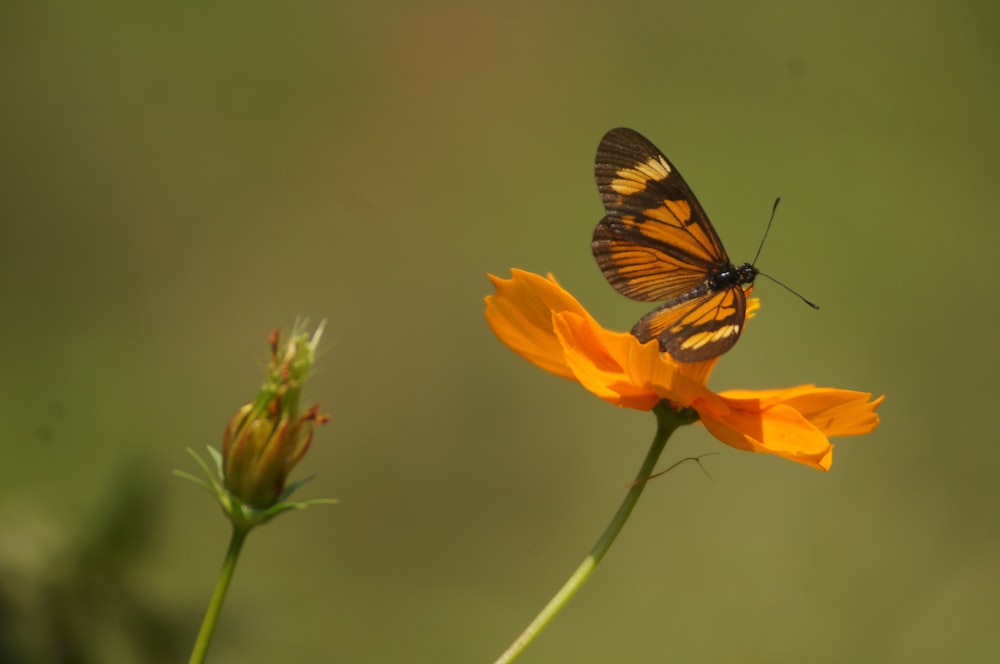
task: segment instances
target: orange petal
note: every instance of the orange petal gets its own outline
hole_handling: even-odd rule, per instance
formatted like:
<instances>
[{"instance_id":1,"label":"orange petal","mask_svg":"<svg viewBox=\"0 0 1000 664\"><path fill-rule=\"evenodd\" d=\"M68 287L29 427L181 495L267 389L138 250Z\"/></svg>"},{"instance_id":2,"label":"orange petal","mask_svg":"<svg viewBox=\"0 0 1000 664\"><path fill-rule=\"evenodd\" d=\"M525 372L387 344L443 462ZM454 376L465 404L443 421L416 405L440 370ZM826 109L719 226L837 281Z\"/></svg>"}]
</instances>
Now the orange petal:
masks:
<instances>
[{"instance_id":1,"label":"orange petal","mask_svg":"<svg viewBox=\"0 0 1000 664\"><path fill-rule=\"evenodd\" d=\"M591 318L565 312L553 316L556 333L563 344L567 363L580 383L597 396L616 405L649 411L660 399L667 399L679 407L686 407L699 397L706 398L713 396L703 383L715 361L683 365L660 351L655 340L642 344L632 334L607 331Z\"/></svg>"},{"instance_id":2,"label":"orange petal","mask_svg":"<svg viewBox=\"0 0 1000 664\"><path fill-rule=\"evenodd\" d=\"M486 297L486 316L488 324L499 339L515 352L542 369L568 379L575 379L566 364L562 347L553 330L552 316L554 312L569 311L590 318L583 307L551 278L547 279L535 274L515 269L510 280L501 279L489 274L497 294Z\"/></svg>"},{"instance_id":3,"label":"orange petal","mask_svg":"<svg viewBox=\"0 0 1000 664\"><path fill-rule=\"evenodd\" d=\"M553 316L556 333L563 345L567 364L576 379L587 389L600 398L616 405L648 411L660 400L660 396L650 386L636 383L626 370L621 358L621 337L627 337L638 348L638 341L630 335L605 331L590 318L567 312L563 312Z\"/></svg>"},{"instance_id":4,"label":"orange petal","mask_svg":"<svg viewBox=\"0 0 1000 664\"><path fill-rule=\"evenodd\" d=\"M786 389L753 391L735 390L721 393L716 400L701 400L694 404L707 428L720 440L737 448L771 453L827 471L832 461L832 446L828 437L868 433L878 425L878 418L874 411L883 398L871 399L872 394L853 391L805 385Z\"/></svg>"},{"instance_id":5,"label":"orange petal","mask_svg":"<svg viewBox=\"0 0 1000 664\"><path fill-rule=\"evenodd\" d=\"M796 387L783 389L754 391L734 390L721 393L726 400L748 400L756 402L759 408L765 408L781 403L793 408L827 436L843 436L870 433L880 422L875 410L882 401L884 396L871 400L873 394L834 388L820 388L809 384Z\"/></svg>"},{"instance_id":6,"label":"orange petal","mask_svg":"<svg viewBox=\"0 0 1000 664\"><path fill-rule=\"evenodd\" d=\"M712 392L704 385L718 358L696 363L679 363L667 354L660 352L656 340L641 345L631 334L626 335L631 342L631 346L626 346L628 373L635 382L652 386L661 398L671 401L678 407L689 407L696 399L713 397Z\"/></svg>"},{"instance_id":7,"label":"orange petal","mask_svg":"<svg viewBox=\"0 0 1000 664\"><path fill-rule=\"evenodd\" d=\"M707 429L719 440L736 448L756 452L771 453L822 470L828 470L832 462L832 445L826 436L797 410L785 404L777 404L762 408L756 407L759 403L752 400L732 400L723 398L724 406L713 400L699 400L694 405Z\"/></svg>"}]
</instances>

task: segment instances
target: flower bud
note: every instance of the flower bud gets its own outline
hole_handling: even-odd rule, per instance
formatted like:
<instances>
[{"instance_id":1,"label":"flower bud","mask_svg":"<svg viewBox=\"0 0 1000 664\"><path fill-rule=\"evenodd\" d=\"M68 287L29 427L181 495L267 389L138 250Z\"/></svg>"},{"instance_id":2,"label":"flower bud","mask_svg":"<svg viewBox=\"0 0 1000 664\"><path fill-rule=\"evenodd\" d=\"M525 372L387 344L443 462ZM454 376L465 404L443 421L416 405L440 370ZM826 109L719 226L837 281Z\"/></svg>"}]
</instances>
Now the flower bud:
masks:
<instances>
[{"instance_id":1,"label":"flower bud","mask_svg":"<svg viewBox=\"0 0 1000 664\"><path fill-rule=\"evenodd\" d=\"M315 361L315 352L322 330L322 325L311 338L299 329L294 331L283 356L279 356L278 333L274 331L270 337L271 355L265 382L255 400L242 406L231 419L225 430L222 445L222 463L225 489L247 507L257 510L266 510L285 498L287 476L307 451L311 442L315 423L327 423L328 416L319 414L317 405L303 412L299 410L302 386Z\"/></svg>"}]
</instances>

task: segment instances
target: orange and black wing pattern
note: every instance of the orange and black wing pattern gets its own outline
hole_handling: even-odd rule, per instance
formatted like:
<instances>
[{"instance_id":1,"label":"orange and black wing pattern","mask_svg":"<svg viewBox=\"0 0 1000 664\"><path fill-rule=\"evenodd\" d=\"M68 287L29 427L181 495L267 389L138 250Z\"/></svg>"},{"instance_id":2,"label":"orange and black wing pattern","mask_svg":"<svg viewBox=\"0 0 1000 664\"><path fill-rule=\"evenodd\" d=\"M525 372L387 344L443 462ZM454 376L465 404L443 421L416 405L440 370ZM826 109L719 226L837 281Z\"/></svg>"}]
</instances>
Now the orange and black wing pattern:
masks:
<instances>
[{"instance_id":1,"label":"orange and black wing pattern","mask_svg":"<svg viewBox=\"0 0 1000 664\"><path fill-rule=\"evenodd\" d=\"M597 263L612 286L626 297L647 302L666 300L637 323L631 332L642 342L657 338L661 349L679 362L697 362L713 358L732 348L742 331L746 313L744 286L752 283L758 271L750 264L734 267L706 214L678 171L652 143L632 129L619 128L609 131L600 142L595 161L595 175L606 213L594 232L592 247Z\"/></svg>"}]
</instances>

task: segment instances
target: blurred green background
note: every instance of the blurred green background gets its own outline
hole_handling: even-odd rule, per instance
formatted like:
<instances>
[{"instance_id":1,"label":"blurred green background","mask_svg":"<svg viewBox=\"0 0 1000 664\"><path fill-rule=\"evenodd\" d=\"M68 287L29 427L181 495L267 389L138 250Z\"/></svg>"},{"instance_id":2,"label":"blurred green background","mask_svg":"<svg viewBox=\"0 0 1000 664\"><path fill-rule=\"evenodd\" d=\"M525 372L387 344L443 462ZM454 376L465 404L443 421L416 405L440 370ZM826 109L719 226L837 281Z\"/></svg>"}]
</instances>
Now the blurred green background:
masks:
<instances>
[{"instance_id":1,"label":"blurred green background","mask_svg":"<svg viewBox=\"0 0 1000 664\"><path fill-rule=\"evenodd\" d=\"M998 302L995 271L999 188L1000 10L991 2L442 3L340 2L0 4L0 281L4 286L2 338L3 485L0 494L0 660L25 661L183 661L225 552L227 525L207 494L169 473L195 467L183 449L217 445L228 416L259 387L268 331L303 316L330 321L322 360L308 392L332 416L297 475L318 474L300 497L337 496L341 504L287 516L252 534L209 661L485 662L499 654L578 564L615 509L654 432L652 415L615 408L519 359L494 339L482 318L488 271L506 277L511 266L554 275L607 326L626 330L649 308L613 293L589 255L590 231L603 214L591 171L602 132L624 124L645 133L677 164L711 216L735 262L752 259L776 195L784 200L759 266L822 305L817 313L764 279L757 286L762 312L711 379L716 389L783 387L808 382L887 394L874 434L840 441L830 474L721 446L696 425L674 436L662 463L710 451L709 478L689 464L652 483L620 539L591 582L524 657L523 662L892 662L981 661L1000 656L1000 538L996 407Z\"/></svg>"}]
</instances>

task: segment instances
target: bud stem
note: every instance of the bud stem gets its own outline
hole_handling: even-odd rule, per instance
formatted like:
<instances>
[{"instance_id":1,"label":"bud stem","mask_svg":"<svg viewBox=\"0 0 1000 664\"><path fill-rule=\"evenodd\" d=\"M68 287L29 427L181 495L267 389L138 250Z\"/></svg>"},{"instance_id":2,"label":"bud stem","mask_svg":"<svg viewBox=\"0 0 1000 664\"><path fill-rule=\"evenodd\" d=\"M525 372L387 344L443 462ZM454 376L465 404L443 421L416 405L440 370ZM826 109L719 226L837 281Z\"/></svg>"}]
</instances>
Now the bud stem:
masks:
<instances>
[{"instance_id":1,"label":"bud stem","mask_svg":"<svg viewBox=\"0 0 1000 664\"><path fill-rule=\"evenodd\" d=\"M234 523L229 547L212 596L188 664L202 664L205 660L227 592L231 582L243 544L252 526L242 526Z\"/></svg>"}]
</instances>

